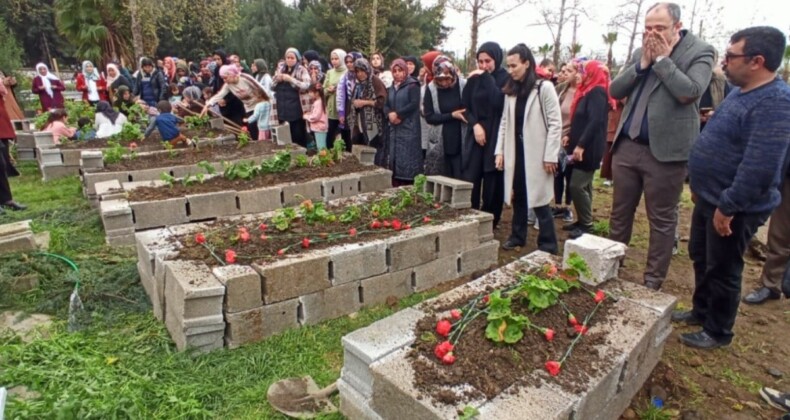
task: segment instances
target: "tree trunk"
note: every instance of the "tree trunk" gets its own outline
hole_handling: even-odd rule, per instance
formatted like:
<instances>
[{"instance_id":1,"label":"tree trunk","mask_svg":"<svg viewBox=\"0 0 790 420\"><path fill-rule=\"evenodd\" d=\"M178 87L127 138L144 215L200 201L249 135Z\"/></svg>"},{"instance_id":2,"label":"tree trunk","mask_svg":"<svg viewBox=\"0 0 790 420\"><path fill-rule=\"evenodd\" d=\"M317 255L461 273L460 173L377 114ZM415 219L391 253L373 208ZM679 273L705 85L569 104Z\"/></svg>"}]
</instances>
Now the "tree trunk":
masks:
<instances>
[{"instance_id":1,"label":"tree trunk","mask_svg":"<svg viewBox=\"0 0 790 420\"><path fill-rule=\"evenodd\" d=\"M480 22L479 21L480 8L481 4L480 0L474 0L472 7L472 20L471 33L470 48L467 57L467 69L470 71L474 70L473 64L476 60L475 59L476 56L478 39Z\"/></svg>"},{"instance_id":2,"label":"tree trunk","mask_svg":"<svg viewBox=\"0 0 790 420\"><path fill-rule=\"evenodd\" d=\"M138 59L144 55L144 47L142 31L142 27L139 21L138 14L139 10L137 4L137 0L129 0L129 7L131 18L131 29L133 41L134 58L134 62L129 64L135 67Z\"/></svg>"},{"instance_id":3,"label":"tree trunk","mask_svg":"<svg viewBox=\"0 0 790 420\"><path fill-rule=\"evenodd\" d=\"M645 0L640 0L636 3L637 7L634 16L634 20L632 29L629 41L629 45L628 49L627 56L625 63L630 62L634 48L635 40L637 35L637 31L639 23L639 18L641 15L641 7L644 1Z\"/></svg>"},{"instance_id":4,"label":"tree trunk","mask_svg":"<svg viewBox=\"0 0 790 420\"><path fill-rule=\"evenodd\" d=\"M611 42L609 45L607 56L607 66L611 72L613 64L613 45Z\"/></svg>"},{"instance_id":5,"label":"tree trunk","mask_svg":"<svg viewBox=\"0 0 790 420\"><path fill-rule=\"evenodd\" d=\"M562 29L564 25L565 21L566 4L567 0L561 0L560 8L560 12L556 37L554 41L553 60L556 64L560 62L561 42Z\"/></svg>"},{"instance_id":6,"label":"tree trunk","mask_svg":"<svg viewBox=\"0 0 790 420\"><path fill-rule=\"evenodd\" d=\"M371 14L370 42L370 55L377 51L377 18L378 4L378 0L373 0Z\"/></svg>"}]
</instances>

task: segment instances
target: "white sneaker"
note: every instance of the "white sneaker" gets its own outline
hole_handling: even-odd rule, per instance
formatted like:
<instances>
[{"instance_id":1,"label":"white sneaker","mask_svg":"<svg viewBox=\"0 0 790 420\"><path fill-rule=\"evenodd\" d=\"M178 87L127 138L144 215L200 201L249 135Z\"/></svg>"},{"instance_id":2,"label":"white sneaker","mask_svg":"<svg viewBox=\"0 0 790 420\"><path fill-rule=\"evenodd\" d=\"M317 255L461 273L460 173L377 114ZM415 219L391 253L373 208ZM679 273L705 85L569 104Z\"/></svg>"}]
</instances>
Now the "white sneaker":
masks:
<instances>
[{"instance_id":1,"label":"white sneaker","mask_svg":"<svg viewBox=\"0 0 790 420\"><path fill-rule=\"evenodd\" d=\"M536 220L534 223L533 227L535 230L539 230L540 229L539 224L540 223Z\"/></svg>"},{"instance_id":2,"label":"white sneaker","mask_svg":"<svg viewBox=\"0 0 790 420\"><path fill-rule=\"evenodd\" d=\"M611 180L606 180L603 182L603 186L607 187L611 187L613 185Z\"/></svg>"}]
</instances>

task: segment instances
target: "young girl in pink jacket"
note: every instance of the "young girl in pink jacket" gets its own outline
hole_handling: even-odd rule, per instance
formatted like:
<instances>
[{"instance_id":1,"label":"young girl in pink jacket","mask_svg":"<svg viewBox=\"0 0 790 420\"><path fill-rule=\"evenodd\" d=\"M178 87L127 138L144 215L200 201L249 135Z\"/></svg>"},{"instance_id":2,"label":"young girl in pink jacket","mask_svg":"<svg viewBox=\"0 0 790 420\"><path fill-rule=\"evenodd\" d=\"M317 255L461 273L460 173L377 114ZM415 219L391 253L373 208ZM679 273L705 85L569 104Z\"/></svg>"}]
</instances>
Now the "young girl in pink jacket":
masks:
<instances>
[{"instance_id":1,"label":"young girl in pink jacket","mask_svg":"<svg viewBox=\"0 0 790 420\"><path fill-rule=\"evenodd\" d=\"M311 85L308 91L311 96L312 102L311 112L304 114L304 119L308 122L310 130L314 133L315 137L317 150L326 149L327 145L328 117L326 111L326 106L324 98L323 88L319 85Z\"/></svg>"}]
</instances>

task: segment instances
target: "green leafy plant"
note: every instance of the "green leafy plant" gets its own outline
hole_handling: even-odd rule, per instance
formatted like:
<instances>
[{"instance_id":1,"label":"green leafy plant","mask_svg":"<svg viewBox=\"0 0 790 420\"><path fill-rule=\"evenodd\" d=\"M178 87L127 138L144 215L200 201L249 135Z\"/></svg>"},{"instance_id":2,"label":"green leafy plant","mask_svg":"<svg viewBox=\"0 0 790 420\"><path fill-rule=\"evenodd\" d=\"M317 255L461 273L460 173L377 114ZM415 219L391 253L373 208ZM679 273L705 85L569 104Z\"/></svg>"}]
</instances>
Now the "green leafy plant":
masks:
<instances>
[{"instance_id":1,"label":"green leafy plant","mask_svg":"<svg viewBox=\"0 0 790 420\"><path fill-rule=\"evenodd\" d=\"M284 231L289 229L293 221L298 217L295 209L290 207L278 210L275 215L271 220L275 227L280 231Z\"/></svg>"},{"instance_id":2,"label":"green leafy plant","mask_svg":"<svg viewBox=\"0 0 790 420\"><path fill-rule=\"evenodd\" d=\"M44 129L45 126L48 120L50 114L49 112L45 112L38 115L33 119L36 129L40 131L40 130Z\"/></svg>"},{"instance_id":3,"label":"green leafy plant","mask_svg":"<svg viewBox=\"0 0 790 420\"><path fill-rule=\"evenodd\" d=\"M120 162L123 158L127 150L116 141L108 141L109 148L107 148L102 151L103 159L106 164L114 164Z\"/></svg>"},{"instance_id":4,"label":"green leafy plant","mask_svg":"<svg viewBox=\"0 0 790 420\"><path fill-rule=\"evenodd\" d=\"M306 167L309 165L309 161L307 157L307 156L300 154L295 157L295 165L300 168Z\"/></svg>"},{"instance_id":5,"label":"green leafy plant","mask_svg":"<svg viewBox=\"0 0 790 420\"><path fill-rule=\"evenodd\" d=\"M426 203L432 203L434 200L434 195L430 192L425 192L425 186L427 182L427 178L424 174L420 174L415 177L413 185L411 189L413 193L419 197Z\"/></svg>"},{"instance_id":6,"label":"green leafy plant","mask_svg":"<svg viewBox=\"0 0 790 420\"><path fill-rule=\"evenodd\" d=\"M311 225L318 223L332 222L336 220L336 216L327 210L323 202L314 203L309 199L302 202L299 207L301 216L305 222Z\"/></svg>"},{"instance_id":7,"label":"green leafy plant","mask_svg":"<svg viewBox=\"0 0 790 420\"><path fill-rule=\"evenodd\" d=\"M172 188L176 180L176 178L166 172L162 172L160 175L160 180L161 180L167 184L170 188Z\"/></svg>"},{"instance_id":8,"label":"green leafy plant","mask_svg":"<svg viewBox=\"0 0 790 420\"><path fill-rule=\"evenodd\" d=\"M341 139L335 140L335 141L331 150L331 156L332 160L338 163L342 161L343 157L343 153L345 152L345 142Z\"/></svg>"},{"instance_id":9,"label":"green leafy plant","mask_svg":"<svg viewBox=\"0 0 790 420\"><path fill-rule=\"evenodd\" d=\"M395 208L398 212L404 209L413 204L413 193L409 189L405 189L401 188L403 189L399 189L397 193L398 203Z\"/></svg>"},{"instance_id":10,"label":"green leafy plant","mask_svg":"<svg viewBox=\"0 0 790 420\"><path fill-rule=\"evenodd\" d=\"M569 267L563 271L568 276L572 276L577 278L581 275L588 277L592 277L592 273L584 259L577 253L574 252L569 255L569 257L566 262Z\"/></svg>"},{"instance_id":11,"label":"green leafy plant","mask_svg":"<svg viewBox=\"0 0 790 420\"><path fill-rule=\"evenodd\" d=\"M391 202L388 198L383 198L373 203L370 208L370 212L373 217L385 219L389 218L393 215L394 209Z\"/></svg>"},{"instance_id":12,"label":"green leafy plant","mask_svg":"<svg viewBox=\"0 0 790 420\"><path fill-rule=\"evenodd\" d=\"M127 117L127 121L134 124L141 125L148 125L148 116L144 109L138 104L136 103L130 106L125 104L121 105L120 111L124 113Z\"/></svg>"},{"instance_id":13,"label":"green leafy plant","mask_svg":"<svg viewBox=\"0 0 790 420\"><path fill-rule=\"evenodd\" d=\"M566 293L571 289L575 287L579 287L578 282L569 282L560 278L545 279L532 274L519 274L518 277L520 281L519 285L514 294L524 299L528 302L528 309L534 312L538 312L556 304L558 302L560 294Z\"/></svg>"},{"instance_id":14,"label":"green leafy plant","mask_svg":"<svg viewBox=\"0 0 790 420\"><path fill-rule=\"evenodd\" d=\"M80 118L86 118L93 121L95 117L95 108L91 105L82 101L66 101L65 106L68 115L67 120L69 125L76 126Z\"/></svg>"},{"instance_id":15,"label":"green leafy plant","mask_svg":"<svg viewBox=\"0 0 790 420\"><path fill-rule=\"evenodd\" d=\"M475 418L480 415L480 411L475 408L471 406L465 406L459 417L459 420L471 420Z\"/></svg>"},{"instance_id":16,"label":"green leafy plant","mask_svg":"<svg viewBox=\"0 0 790 420\"><path fill-rule=\"evenodd\" d=\"M129 122L124 123L120 132L110 137L110 139L114 141L125 142L138 141L143 138L143 132L139 125Z\"/></svg>"},{"instance_id":17,"label":"green leafy plant","mask_svg":"<svg viewBox=\"0 0 790 420\"><path fill-rule=\"evenodd\" d=\"M274 157L267 159L263 160L260 166L262 173L272 173L285 172L290 168L291 164L291 154L287 151L282 151L277 153Z\"/></svg>"},{"instance_id":18,"label":"green leafy plant","mask_svg":"<svg viewBox=\"0 0 790 420\"><path fill-rule=\"evenodd\" d=\"M313 160L313 162L317 162L318 166L325 167L333 165L335 162L332 157L332 156L327 149L323 149L319 151Z\"/></svg>"},{"instance_id":19,"label":"green leafy plant","mask_svg":"<svg viewBox=\"0 0 790 420\"><path fill-rule=\"evenodd\" d=\"M260 168L251 161L245 162L238 162L231 164L223 161L224 170L223 175L227 180L242 179L248 180L259 173Z\"/></svg>"},{"instance_id":20,"label":"green leafy plant","mask_svg":"<svg viewBox=\"0 0 790 420\"><path fill-rule=\"evenodd\" d=\"M488 323L486 330L486 337L495 342L511 344L518 342L523 336L523 330L529 325L529 321L527 317L522 315L514 314L511 309L511 297L502 297L500 289L490 295L489 308L489 312L487 317Z\"/></svg>"},{"instance_id":21,"label":"green leafy plant","mask_svg":"<svg viewBox=\"0 0 790 420\"><path fill-rule=\"evenodd\" d=\"M197 166L205 171L206 174L211 175L215 174L216 170L214 166L209 162L204 160L198 163Z\"/></svg>"},{"instance_id":22,"label":"green leafy plant","mask_svg":"<svg viewBox=\"0 0 790 420\"><path fill-rule=\"evenodd\" d=\"M170 159L174 159L178 156L178 152L172 144L168 142L163 142L163 147L168 151L168 155Z\"/></svg>"},{"instance_id":23,"label":"green leafy plant","mask_svg":"<svg viewBox=\"0 0 790 420\"><path fill-rule=\"evenodd\" d=\"M237 143L238 141L237 148L240 149L246 147L249 143L250 142L250 138L249 134L246 130L242 130L237 136Z\"/></svg>"},{"instance_id":24,"label":"green leafy plant","mask_svg":"<svg viewBox=\"0 0 790 420\"><path fill-rule=\"evenodd\" d=\"M361 218L362 212L359 206L355 205L350 205L352 206L347 207L345 211L339 216L339 220L343 223L347 223L346 224L354 222Z\"/></svg>"},{"instance_id":25,"label":"green leafy plant","mask_svg":"<svg viewBox=\"0 0 790 420\"><path fill-rule=\"evenodd\" d=\"M209 125L210 121L210 117L207 115L203 116L196 115L192 116L187 116L184 118L187 128L193 129L197 129L205 127Z\"/></svg>"}]
</instances>

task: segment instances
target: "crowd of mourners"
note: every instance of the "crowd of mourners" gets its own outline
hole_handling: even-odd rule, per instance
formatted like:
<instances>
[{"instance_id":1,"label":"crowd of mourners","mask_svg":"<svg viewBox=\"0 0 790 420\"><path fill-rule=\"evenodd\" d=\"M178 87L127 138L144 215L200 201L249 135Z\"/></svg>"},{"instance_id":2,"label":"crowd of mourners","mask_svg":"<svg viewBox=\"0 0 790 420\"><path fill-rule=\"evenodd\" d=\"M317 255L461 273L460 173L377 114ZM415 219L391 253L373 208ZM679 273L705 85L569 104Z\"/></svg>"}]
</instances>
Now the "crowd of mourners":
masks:
<instances>
[{"instance_id":1,"label":"crowd of mourners","mask_svg":"<svg viewBox=\"0 0 790 420\"><path fill-rule=\"evenodd\" d=\"M240 57L221 50L198 62L169 56L161 60L141 58L134 72L111 62L101 73L90 61L84 61L75 81L84 101L96 106L96 121L68 128L63 107L64 83L43 64L37 65L32 89L50 116L44 128L60 138L106 137L119 132L126 121L125 110L138 103L152 120L146 135L158 128L164 142L188 142L177 127L183 116L216 115L247 129L254 140L271 141L274 128L287 129L293 141L309 150L331 148L341 138L347 147L360 144L376 148L375 164L392 170L392 186L409 185L418 174L447 176L472 183L472 207L493 214L496 229L506 204L513 208L511 233L501 247L507 250L525 246L530 225L536 227L538 249L554 254L559 250L554 218L562 218L571 240L593 231L593 180L597 171L614 190L608 237L629 244L637 207L644 195L650 232L643 282L649 288L660 290L678 246L678 208L685 181L689 181L694 204L688 249L694 268L695 287L692 310L674 313L672 320L702 327L700 331L680 335L684 345L708 349L730 344L740 299L744 252L757 229L770 217L767 261L761 279L763 286L744 296L745 303L758 304L790 294L790 170L790 87L776 76L785 48L785 34L772 27L754 27L735 32L721 61L714 48L682 27L679 6L672 3L657 3L646 11L642 45L613 79L604 62L580 57L561 64L545 59L538 64L530 48L521 43L505 51L497 42L486 42L476 51L477 69L465 75L451 58L437 50L394 58L387 65L384 54L335 49L326 54L289 48L275 66L256 58L249 67ZM7 208L18 209L5 179L0 185L0 202ZM770 389L763 395L781 406L787 409L788 395ZM13 169L4 139L2 166ZM0 138L12 140L14 133L3 128ZM22 118L18 109L7 111L11 118Z\"/></svg>"}]
</instances>

